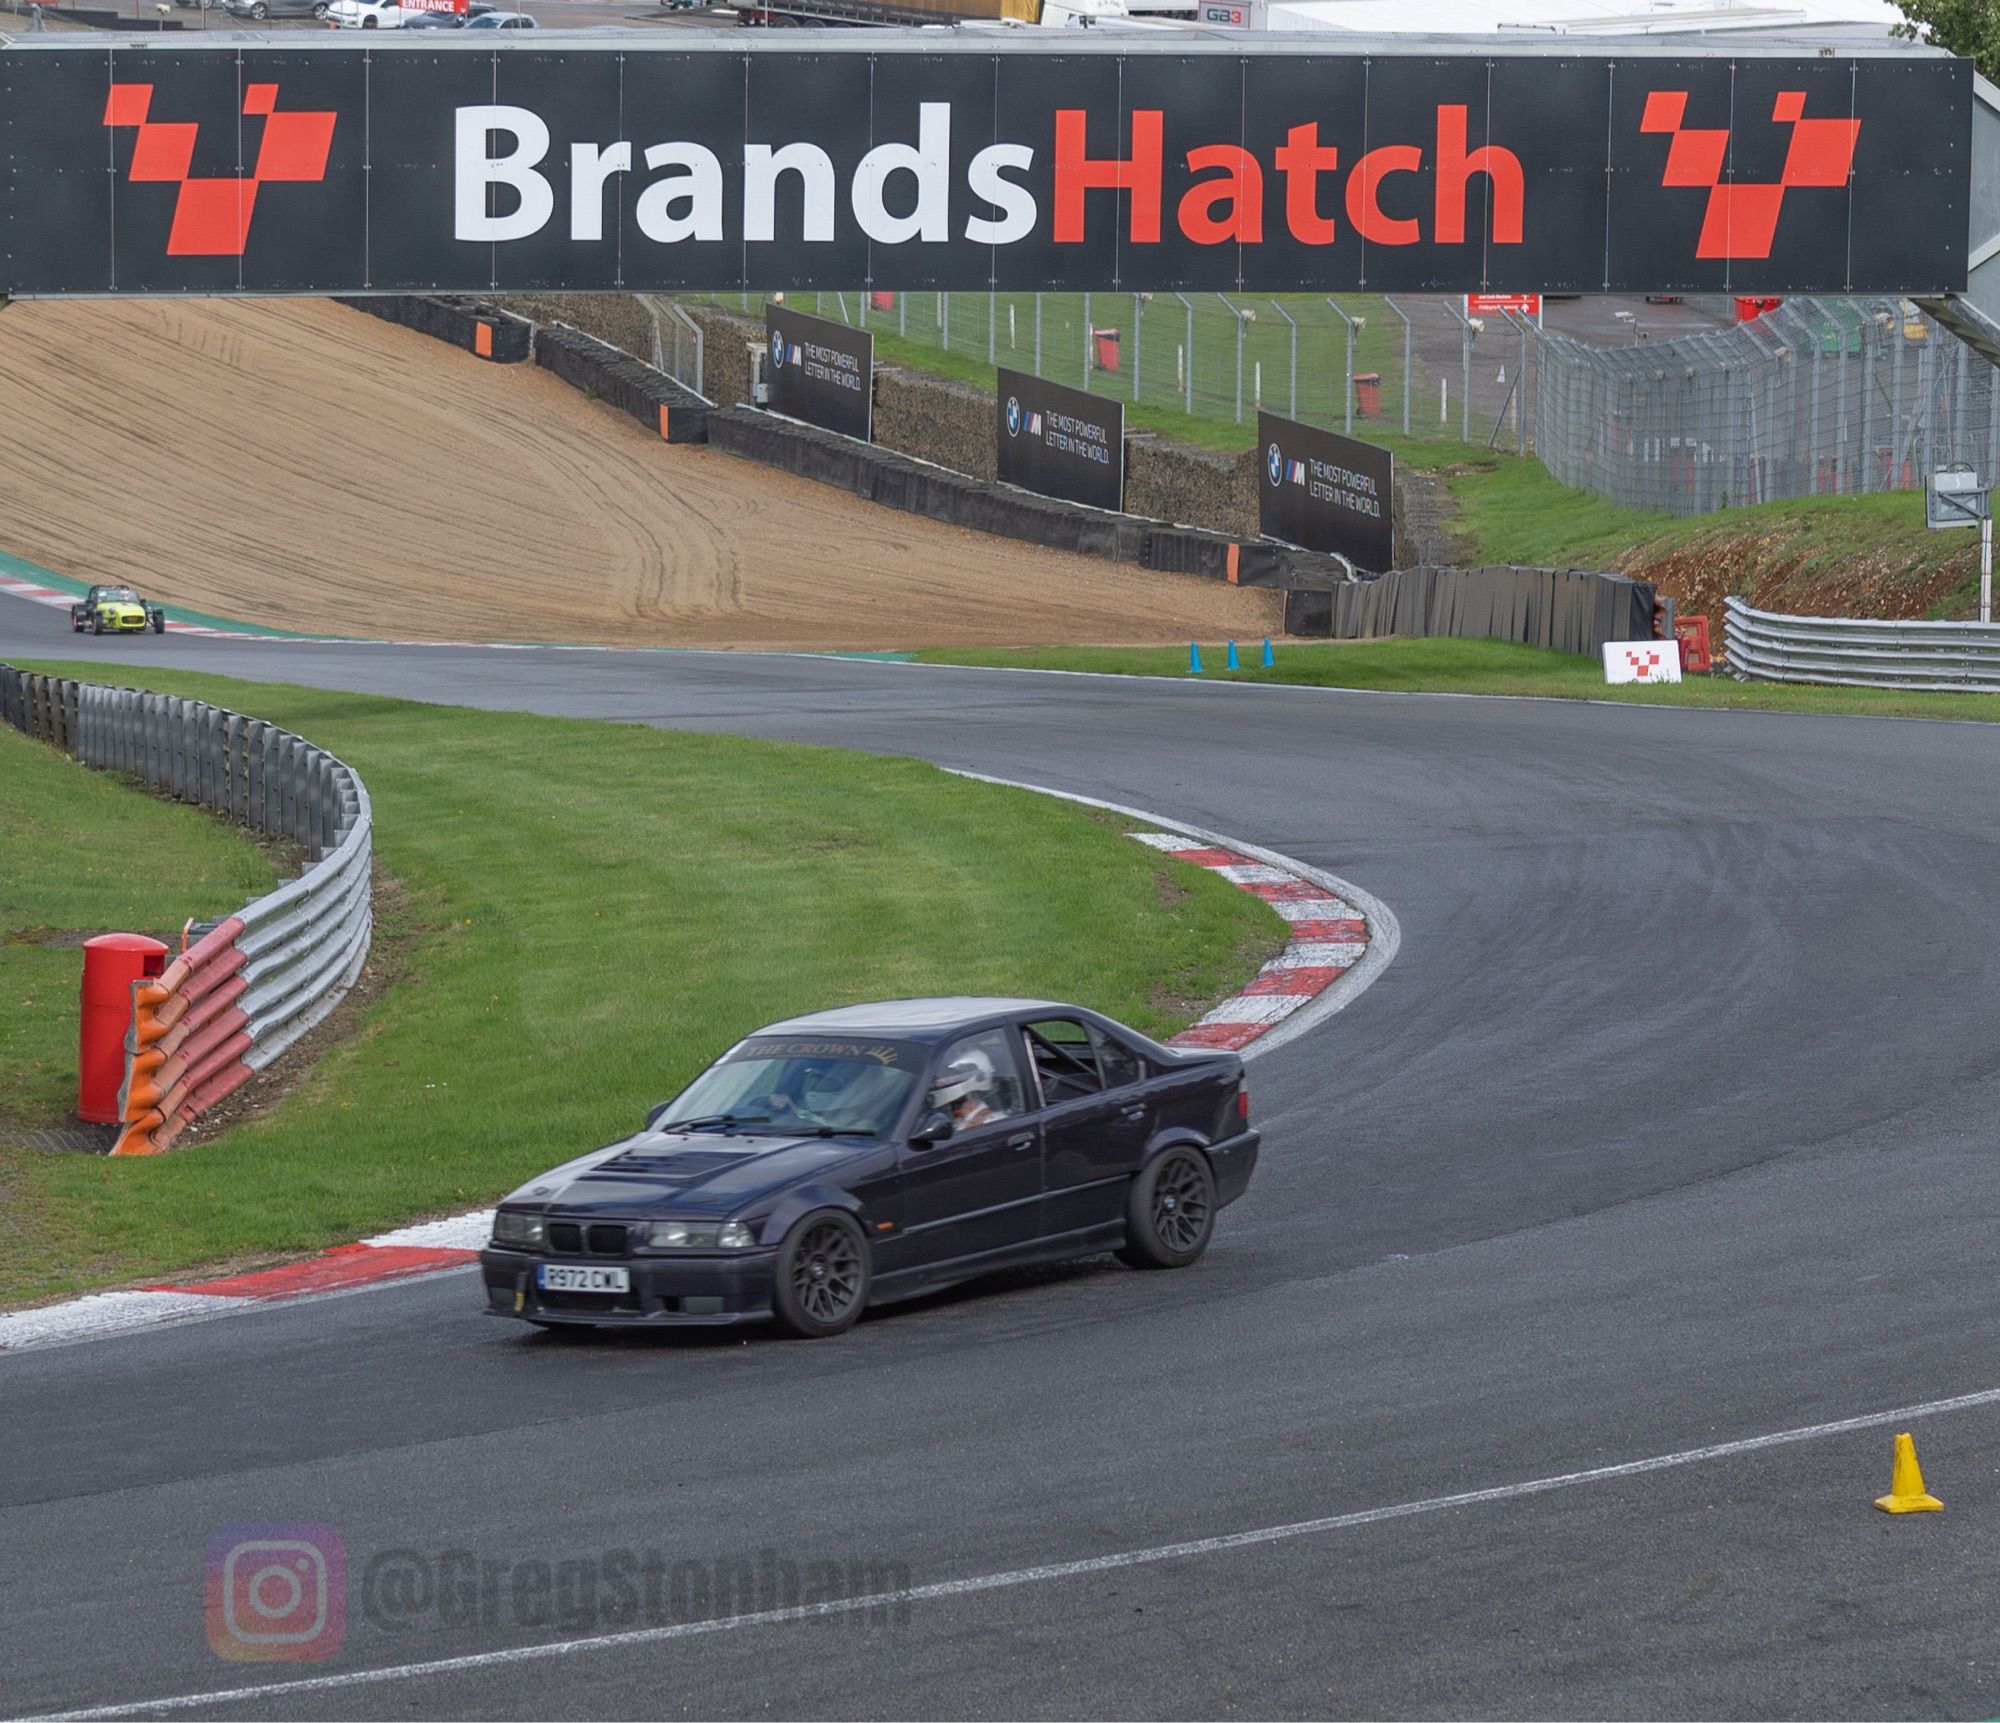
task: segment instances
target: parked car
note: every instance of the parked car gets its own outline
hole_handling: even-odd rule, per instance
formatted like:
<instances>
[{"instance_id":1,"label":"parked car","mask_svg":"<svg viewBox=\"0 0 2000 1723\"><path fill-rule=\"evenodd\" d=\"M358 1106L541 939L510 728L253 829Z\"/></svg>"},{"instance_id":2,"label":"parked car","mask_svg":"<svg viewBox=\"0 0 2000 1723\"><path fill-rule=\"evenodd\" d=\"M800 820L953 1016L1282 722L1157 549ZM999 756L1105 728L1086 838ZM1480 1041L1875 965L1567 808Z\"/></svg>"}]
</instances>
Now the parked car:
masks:
<instances>
[{"instance_id":1,"label":"parked car","mask_svg":"<svg viewBox=\"0 0 2000 1723\"><path fill-rule=\"evenodd\" d=\"M69 607L73 632L89 632L93 634L146 632L164 633L165 610L145 601L130 587L118 585L91 585L83 600Z\"/></svg>"},{"instance_id":2,"label":"parked car","mask_svg":"<svg viewBox=\"0 0 2000 1723\"><path fill-rule=\"evenodd\" d=\"M309 17L323 20L328 16L330 0L226 0L227 8L232 16L260 22L273 17Z\"/></svg>"},{"instance_id":3,"label":"parked car","mask_svg":"<svg viewBox=\"0 0 2000 1723\"><path fill-rule=\"evenodd\" d=\"M385 29L402 27L406 16L397 0L330 0L327 15L328 22L340 28Z\"/></svg>"},{"instance_id":4,"label":"parked car","mask_svg":"<svg viewBox=\"0 0 2000 1723\"><path fill-rule=\"evenodd\" d=\"M462 29L473 19L498 9L490 0L472 0L463 11L425 11L406 9L401 28L407 29Z\"/></svg>"},{"instance_id":5,"label":"parked car","mask_svg":"<svg viewBox=\"0 0 2000 1723\"><path fill-rule=\"evenodd\" d=\"M1188 1267L1207 1249L1218 1211L1244 1193L1259 1155L1241 1060L1235 1053L1168 1048L1095 1012L1052 1001L955 997L856 1005L774 1023L735 1045L629 1138L557 1167L503 1198L481 1264L489 1312L539 1325L713 1326L774 1320L795 1336L841 1334L867 1309L1005 1268L1110 1251L1137 1268Z\"/></svg>"},{"instance_id":6,"label":"parked car","mask_svg":"<svg viewBox=\"0 0 2000 1723\"><path fill-rule=\"evenodd\" d=\"M466 28L473 29L528 30L539 28L538 21L527 13L492 11L478 17L471 19Z\"/></svg>"}]
</instances>

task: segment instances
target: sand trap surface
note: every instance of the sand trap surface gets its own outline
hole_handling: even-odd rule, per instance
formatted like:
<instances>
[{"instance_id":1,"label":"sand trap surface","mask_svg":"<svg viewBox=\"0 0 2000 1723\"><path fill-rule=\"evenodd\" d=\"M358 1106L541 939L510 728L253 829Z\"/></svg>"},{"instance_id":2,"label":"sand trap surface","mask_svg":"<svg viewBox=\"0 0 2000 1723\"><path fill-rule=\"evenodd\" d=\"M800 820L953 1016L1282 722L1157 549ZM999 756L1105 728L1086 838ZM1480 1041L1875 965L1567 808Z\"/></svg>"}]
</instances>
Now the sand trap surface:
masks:
<instances>
[{"instance_id":1,"label":"sand trap surface","mask_svg":"<svg viewBox=\"0 0 2000 1723\"><path fill-rule=\"evenodd\" d=\"M1274 594L1040 550L923 520L699 447L673 447L530 365L496 366L329 301L20 302L0 316L0 393L10 453L0 464L0 547L77 579L129 581L151 597L275 626L382 637L565 641L806 649L1253 638L1282 626Z\"/></svg>"}]
</instances>

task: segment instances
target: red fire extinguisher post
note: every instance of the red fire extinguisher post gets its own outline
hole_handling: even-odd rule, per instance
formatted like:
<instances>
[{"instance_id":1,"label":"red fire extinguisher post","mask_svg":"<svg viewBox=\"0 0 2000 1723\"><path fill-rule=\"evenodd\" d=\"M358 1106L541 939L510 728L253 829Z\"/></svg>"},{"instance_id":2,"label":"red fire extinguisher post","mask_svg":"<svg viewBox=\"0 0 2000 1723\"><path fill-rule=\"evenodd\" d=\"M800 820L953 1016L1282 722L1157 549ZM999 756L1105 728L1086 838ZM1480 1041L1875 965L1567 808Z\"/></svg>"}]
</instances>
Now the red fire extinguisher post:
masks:
<instances>
[{"instance_id":1,"label":"red fire extinguisher post","mask_svg":"<svg viewBox=\"0 0 2000 1723\"><path fill-rule=\"evenodd\" d=\"M124 1073L125 1041L132 1024L132 983L162 974L169 950L162 942L142 935L117 933L94 937L84 943L77 1114L86 1121L110 1124L119 1122L119 1091Z\"/></svg>"}]
</instances>

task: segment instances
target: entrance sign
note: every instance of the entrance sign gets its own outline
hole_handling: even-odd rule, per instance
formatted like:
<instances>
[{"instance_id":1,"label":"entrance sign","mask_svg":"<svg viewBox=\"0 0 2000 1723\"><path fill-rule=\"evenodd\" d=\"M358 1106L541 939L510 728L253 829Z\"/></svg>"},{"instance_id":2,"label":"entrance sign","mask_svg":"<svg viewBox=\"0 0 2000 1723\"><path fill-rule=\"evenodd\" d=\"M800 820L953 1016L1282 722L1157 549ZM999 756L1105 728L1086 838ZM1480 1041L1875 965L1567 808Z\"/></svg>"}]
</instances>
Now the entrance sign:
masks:
<instances>
[{"instance_id":1,"label":"entrance sign","mask_svg":"<svg viewBox=\"0 0 2000 1723\"><path fill-rule=\"evenodd\" d=\"M1940 294L1966 285L1972 80L1969 62L1913 50L1828 55L1529 52L1478 42L1459 51L1302 52L1299 37L1039 38L815 31L809 45L725 37L470 40L483 32L301 34L295 41L14 36L0 57L0 289L18 295L831 289L1851 293Z\"/></svg>"}]
</instances>

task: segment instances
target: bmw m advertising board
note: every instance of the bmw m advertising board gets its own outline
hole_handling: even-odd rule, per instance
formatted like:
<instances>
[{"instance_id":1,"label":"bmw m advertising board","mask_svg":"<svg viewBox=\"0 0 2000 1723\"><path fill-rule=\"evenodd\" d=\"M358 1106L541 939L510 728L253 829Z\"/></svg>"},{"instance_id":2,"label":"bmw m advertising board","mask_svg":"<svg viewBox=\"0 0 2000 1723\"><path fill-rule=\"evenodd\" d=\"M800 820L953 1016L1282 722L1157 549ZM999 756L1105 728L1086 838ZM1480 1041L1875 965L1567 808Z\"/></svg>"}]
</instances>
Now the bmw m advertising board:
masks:
<instances>
[{"instance_id":1,"label":"bmw m advertising board","mask_svg":"<svg viewBox=\"0 0 2000 1723\"><path fill-rule=\"evenodd\" d=\"M1104 399L1030 375L1002 368L997 375L997 470L1000 480L1040 494L1115 511L1122 507L1123 459L1122 402Z\"/></svg>"},{"instance_id":2,"label":"bmw m advertising board","mask_svg":"<svg viewBox=\"0 0 2000 1723\"><path fill-rule=\"evenodd\" d=\"M767 355L765 374L769 391L768 406L774 411L861 440L872 440L873 365L871 335L840 323L768 304L765 312Z\"/></svg>"},{"instance_id":3,"label":"bmw m advertising board","mask_svg":"<svg viewBox=\"0 0 2000 1723\"><path fill-rule=\"evenodd\" d=\"M1306 52L1295 39L1063 40L814 32L813 39L500 40L385 32L365 39L303 32L295 42L15 35L0 55L0 287L16 294L752 289L1640 291L1937 293L1965 285L1972 84L1970 63L1908 46L1795 58L1730 43L1727 54L1626 46L1618 52L1424 51Z\"/></svg>"},{"instance_id":4,"label":"bmw m advertising board","mask_svg":"<svg viewBox=\"0 0 2000 1723\"><path fill-rule=\"evenodd\" d=\"M1258 413L1259 446L1262 452L1259 519L1262 534L1310 550L1339 553L1367 572L1385 572L1394 565L1393 526L1393 460L1389 450L1269 413Z\"/></svg>"}]
</instances>

